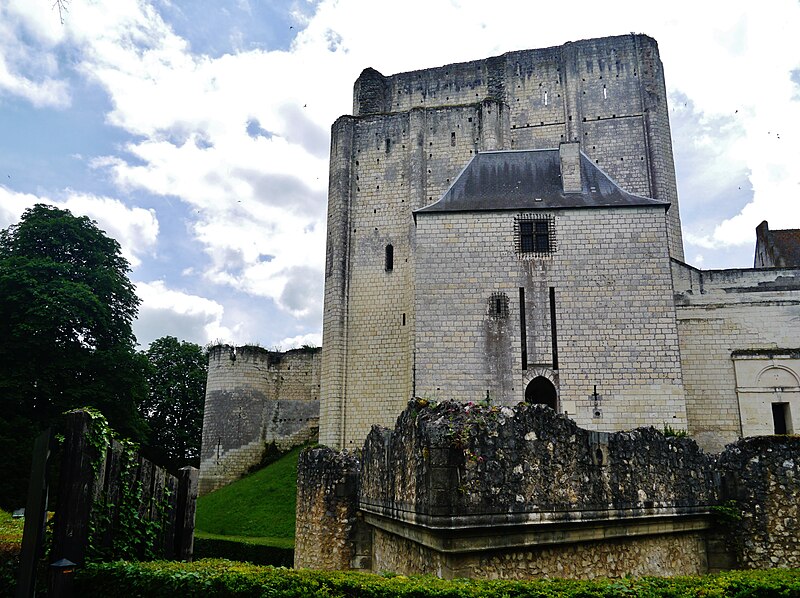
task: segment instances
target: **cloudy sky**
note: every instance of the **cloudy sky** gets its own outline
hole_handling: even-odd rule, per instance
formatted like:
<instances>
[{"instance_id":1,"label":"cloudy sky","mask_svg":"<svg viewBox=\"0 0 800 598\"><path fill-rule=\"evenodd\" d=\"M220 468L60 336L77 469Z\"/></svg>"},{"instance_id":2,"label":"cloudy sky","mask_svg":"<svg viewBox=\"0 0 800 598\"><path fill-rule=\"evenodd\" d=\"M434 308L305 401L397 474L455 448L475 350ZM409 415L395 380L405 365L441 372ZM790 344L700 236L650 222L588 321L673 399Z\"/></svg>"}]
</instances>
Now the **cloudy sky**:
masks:
<instances>
[{"instance_id":1,"label":"cloudy sky","mask_svg":"<svg viewBox=\"0 0 800 598\"><path fill-rule=\"evenodd\" d=\"M766 218L774 228L800 227L800 8L798 0L704 2L676 0L644 10L640 0L630 2L417 0L390 3L375 0L69 0L61 16L51 0L0 0L0 229L17 221L26 207L47 201L91 218L121 243L143 302L135 330L142 347L166 333L202 344L217 341L284 347L320 343L329 130L335 118L352 110L352 83L367 65L386 74L481 58L514 50L552 46L585 38L641 32L657 38L666 72L687 262L702 268L751 267L755 225Z\"/></svg>"}]
</instances>

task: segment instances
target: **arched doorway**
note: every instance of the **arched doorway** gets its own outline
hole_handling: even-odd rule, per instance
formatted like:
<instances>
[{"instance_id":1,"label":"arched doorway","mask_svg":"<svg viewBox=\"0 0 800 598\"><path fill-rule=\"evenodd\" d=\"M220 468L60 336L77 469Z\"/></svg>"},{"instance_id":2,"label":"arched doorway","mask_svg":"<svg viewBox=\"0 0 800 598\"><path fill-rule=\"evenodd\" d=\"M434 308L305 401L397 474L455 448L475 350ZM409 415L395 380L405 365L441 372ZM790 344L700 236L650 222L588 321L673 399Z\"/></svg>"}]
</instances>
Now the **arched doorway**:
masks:
<instances>
[{"instance_id":1,"label":"arched doorway","mask_svg":"<svg viewBox=\"0 0 800 598\"><path fill-rule=\"evenodd\" d=\"M543 404L557 411L557 393L555 387L551 381L542 376L536 376L527 386L525 392L525 402L532 404Z\"/></svg>"}]
</instances>

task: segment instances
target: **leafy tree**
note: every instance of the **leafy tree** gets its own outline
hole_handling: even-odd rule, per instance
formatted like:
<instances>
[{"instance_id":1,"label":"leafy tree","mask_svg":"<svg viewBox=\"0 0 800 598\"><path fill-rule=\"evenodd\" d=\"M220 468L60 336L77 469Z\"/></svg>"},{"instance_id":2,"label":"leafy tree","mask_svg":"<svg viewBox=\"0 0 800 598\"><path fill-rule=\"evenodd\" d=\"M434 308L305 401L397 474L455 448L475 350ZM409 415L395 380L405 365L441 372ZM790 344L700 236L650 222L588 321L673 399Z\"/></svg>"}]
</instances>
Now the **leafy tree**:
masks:
<instances>
[{"instance_id":1,"label":"leafy tree","mask_svg":"<svg viewBox=\"0 0 800 598\"><path fill-rule=\"evenodd\" d=\"M199 345L183 341L171 336L165 336L152 342L145 354L149 363L147 378L149 386L149 394L139 407L141 413L149 425L150 432L145 443L146 450L154 461L176 468L188 465L198 466L202 431L202 425L207 373L207 352Z\"/></svg>"},{"instance_id":2,"label":"leafy tree","mask_svg":"<svg viewBox=\"0 0 800 598\"><path fill-rule=\"evenodd\" d=\"M104 413L112 426L125 435L139 440L147 428L135 407L146 395L146 359L135 350L136 340L131 328L140 302L127 275L130 269L116 241L108 237L88 217L75 217L68 211L39 203L24 212L20 222L0 232L0 402L5 426L0 426L0 445L15 447L13 459L6 455L0 462L0 476L6 483L0 486L0 506L18 506L24 501L25 481L30 464L31 432L52 425L65 410L86 405L95 407Z\"/></svg>"}]
</instances>

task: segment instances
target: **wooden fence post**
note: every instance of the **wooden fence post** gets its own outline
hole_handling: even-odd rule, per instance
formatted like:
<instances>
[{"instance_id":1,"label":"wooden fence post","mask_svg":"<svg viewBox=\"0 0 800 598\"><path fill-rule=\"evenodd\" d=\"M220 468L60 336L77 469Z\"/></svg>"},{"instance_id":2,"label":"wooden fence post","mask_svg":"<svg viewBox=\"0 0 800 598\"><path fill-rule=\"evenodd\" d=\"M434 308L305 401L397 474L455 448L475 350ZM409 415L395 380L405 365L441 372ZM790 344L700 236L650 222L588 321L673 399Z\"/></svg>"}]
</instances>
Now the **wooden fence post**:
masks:
<instances>
[{"instance_id":1,"label":"wooden fence post","mask_svg":"<svg viewBox=\"0 0 800 598\"><path fill-rule=\"evenodd\" d=\"M16 598L28 598L34 595L37 562L41 557L44 527L46 521L48 497L47 466L50 453L50 430L49 428L37 437L34 446L31 471L26 505L22 544L16 592Z\"/></svg>"},{"instance_id":2,"label":"wooden fence post","mask_svg":"<svg viewBox=\"0 0 800 598\"><path fill-rule=\"evenodd\" d=\"M193 553L194 526L196 502L198 493L199 469L192 467L184 467L179 470L179 475L175 531L175 557L180 560L191 561Z\"/></svg>"},{"instance_id":3,"label":"wooden fence post","mask_svg":"<svg viewBox=\"0 0 800 598\"><path fill-rule=\"evenodd\" d=\"M91 417L86 411L74 411L66 414L64 447L60 473L58 497L58 507L56 512L51 555L51 563L65 559L80 567L84 565L88 543L90 516L94 501L102 487L102 479L105 473L105 463L106 451L98 452L97 448L91 445ZM71 586L59 583L50 589L53 596L71 596Z\"/></svg>"}]
</instances>

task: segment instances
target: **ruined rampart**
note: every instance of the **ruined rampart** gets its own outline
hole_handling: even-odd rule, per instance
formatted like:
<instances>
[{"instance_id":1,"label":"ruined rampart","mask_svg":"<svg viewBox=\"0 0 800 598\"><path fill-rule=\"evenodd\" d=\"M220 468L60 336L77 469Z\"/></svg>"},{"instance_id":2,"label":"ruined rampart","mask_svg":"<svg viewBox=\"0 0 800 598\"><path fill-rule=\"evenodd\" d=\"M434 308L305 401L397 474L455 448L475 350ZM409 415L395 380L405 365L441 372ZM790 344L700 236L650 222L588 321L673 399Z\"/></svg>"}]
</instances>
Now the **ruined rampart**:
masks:
<instances>
[{"instance_id":1,"label":"ruined rampart","mask_svg":"<svg viewBox=\"0 0 800 598\"><path fill-rule=\"evenodd\" d=\"M210 349L208 376L204 414L199 486L200 494L205 494L237 479L261 462L268 445L274 444L278 449L284 450L316 438L318 433L319 419L320 348L297 349L284 352L270 351L257 347L236 347L220 345Z\"/></svg>"},{"instance_id":2,"label":"ruined rampart","mask_svg":"<svg viewBox=\"0 0 800 598\"><path fill-rule=\"evenodd\" d=\"M796 500L800 459L800 438L770 437L741 441L720 455L705 454L690 438L667 436L652 428L612 433L590 432L546 407L522 404L512 408L415 401L401 414L393 431L374 426L363 447L360 461L348 454L346 473L352 481L358 469L358 483L342 484L345 470L339 465L337 481L330 485L320 473L319 457L301 459L298 486L296 565L310 567L330 567L327 561L316 556L301 536L327 530L336 537L324 537L325 544L351 548L349 554L340 555L335 566L405 573L430 573L445 577L527 578L545 576L591 577L602 576L699 574L726 566L749 567L797 566L799 525ZM312 507L311 495L337 500L337 509ZM325 461L328 468L346 458L326 448Z\"/></svg>"},{"instance_id":3,"label":"ruined rampart","mask_svg":"<svg viewBox=\"0 0 800 598\"><path fill-rule=\"evenodd\" d=\"M800 436L763 436L743 439L728 446L719 459L720 470L724 472L723 495L727 518L725 522L729 529L728 542L738 567L766 569L777 567L800 568L800 466Z\"/></svg>"}]
</instances>

